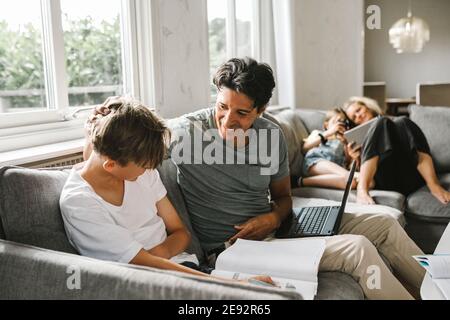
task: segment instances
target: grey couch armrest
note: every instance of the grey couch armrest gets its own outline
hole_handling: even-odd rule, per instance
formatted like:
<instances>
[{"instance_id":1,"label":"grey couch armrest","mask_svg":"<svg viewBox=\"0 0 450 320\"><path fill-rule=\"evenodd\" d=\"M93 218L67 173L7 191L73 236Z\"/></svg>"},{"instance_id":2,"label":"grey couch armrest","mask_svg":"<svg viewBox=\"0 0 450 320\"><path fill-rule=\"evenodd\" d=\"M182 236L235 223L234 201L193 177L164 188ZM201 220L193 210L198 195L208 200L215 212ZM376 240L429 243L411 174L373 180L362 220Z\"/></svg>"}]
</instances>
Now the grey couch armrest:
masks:
<instances>
[{"instance_id":1,"label":"grey couch armrest","mask_svg":"<svg viewBox=\"0 0 450 320\"><path fill-rule=\"evenodd\" d=\"M0 299L161 299L214 299L221 300L268 299L273 300L302 298L297 293L270 288L250 286L245 284L235 283L193 276L176 272L165 271L149 268L102 261L71 254L0 240ZM68 282L73 288L69 289ZM75 288L79 285L80 289Z\"/></svg>"}]
</instances>

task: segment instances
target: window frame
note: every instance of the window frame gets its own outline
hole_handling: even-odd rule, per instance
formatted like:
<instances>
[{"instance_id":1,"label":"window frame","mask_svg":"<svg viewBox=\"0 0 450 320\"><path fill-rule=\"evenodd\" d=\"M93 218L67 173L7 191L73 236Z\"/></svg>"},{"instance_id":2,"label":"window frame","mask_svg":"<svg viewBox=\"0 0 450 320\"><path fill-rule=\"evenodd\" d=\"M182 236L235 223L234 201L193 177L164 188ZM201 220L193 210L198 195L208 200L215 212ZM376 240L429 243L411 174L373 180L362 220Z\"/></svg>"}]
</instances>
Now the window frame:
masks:
<instances>
[{"instance_id":1,"label":"window frame","mask_svg":"<svg viewBox=\"0 0 450 320\"><path fill-rule=\"evenodd\" d=\"M43 48L43 60L47 99L47 110L9 113L0 113L0 153L28 147L83 138L83 123L90 112L77 112L82 110L89 111L90 107L74 108L69 106L69 91L66 72L65 61L64 36L62 26L61 0L41 0L41 13ZM155 31L152 27L152 0L121 0L121 14L122 62L122 74L124 92L148 105L154 104L154 83L153 52L154 48L153 35ZM30 140L30 135L36 138ZM55 139L55 134L60 136Z\"/></svg>"},{"instance_id":2,"label":"window frame","mask_svg":"<svg viewBox=\"0 0 450 320\"><path fill-rule=\"evenodd\" d=\"M237 34L236 36L237 29L236 6L236 0L227 0L226 34L227 39L226 43L227 47L227 60L237 56ZM261 5L260 0L252 0L252 13L253 17L251 26L252 44L252 57L259 61L262 55L261 48Z\"/></svg>"},{"instance_id":3,"label":"window frame","mask_svg":"<svg viewBox=\"0 0 450 320\"><path fill-rule=\"evenodd\" d=\"M226 49L226 61L237 56L238 49L237 38L237 33L236 0L222 0L226 2L227 12L225 17ZM256 61L261 61L263 56L265 56L264 49L262 42L262 33L263 27L261 23L264 8L261 2L262 0L252 0L252 14L253 18L251 26L252 56ZM216 94L212 94L210 97L210 101L215 101ZM208 59L212 59L210 55ZM207 5L209 5L208 1Z\"/></svg>"}]
</instances>

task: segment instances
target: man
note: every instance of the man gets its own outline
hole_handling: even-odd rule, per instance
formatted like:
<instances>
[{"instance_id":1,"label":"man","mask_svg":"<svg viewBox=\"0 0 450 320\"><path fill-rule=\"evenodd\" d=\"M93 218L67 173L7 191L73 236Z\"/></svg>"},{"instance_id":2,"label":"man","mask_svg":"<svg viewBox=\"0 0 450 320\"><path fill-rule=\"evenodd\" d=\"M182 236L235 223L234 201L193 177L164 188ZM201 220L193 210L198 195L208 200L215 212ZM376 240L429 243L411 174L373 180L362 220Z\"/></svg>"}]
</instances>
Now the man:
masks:
<instances>
[{"instance_id":1,"label":"man","mask_svg":"<svg viewBox=\"0 0 450 320\"><path fill-rule=\"evenodd\" d=\"M286 143L280 128L270 121L261 117L272 95L275 83L271 67L247 58L243 59L232 59L219 68L214 78L214 83L218 90L217 100L214 108L201 110L171 121L169 125L173 131L174 142L171 147L171 158L178 168L178 181L185 198L193 227L208 255L217 255L238 238L262 240L271 235L291 212L292 204ZM320 271L341 271L349 274L359 282L366 296L375 299L412 299L411 295L392 274L379 255L378 250L384 255L416 296L425 271L410 256L422 253L393 217L382 215L345 213L342 222L339 236L326 237L326 248L319 267ZM258 132L265 131L278 132L277 139L266 139L266 148L271 151L270 159L278 160L270 165L270 175L261 174L268 164L262 159L260 149L256 153L256 161L242 163L208 160L210 141L221 139L224 144L223 150L234 150L233 160L239 159L239 152L244 153L246 161L251 157L252 143L264 141ZM380 287L370 285L370 276L379 271ZM243 133L244 139L239 139L237 132ZM221 146L214 149L220 152ZM215 160L221 159L215 154Z\"/></svg>"}]
</instances>

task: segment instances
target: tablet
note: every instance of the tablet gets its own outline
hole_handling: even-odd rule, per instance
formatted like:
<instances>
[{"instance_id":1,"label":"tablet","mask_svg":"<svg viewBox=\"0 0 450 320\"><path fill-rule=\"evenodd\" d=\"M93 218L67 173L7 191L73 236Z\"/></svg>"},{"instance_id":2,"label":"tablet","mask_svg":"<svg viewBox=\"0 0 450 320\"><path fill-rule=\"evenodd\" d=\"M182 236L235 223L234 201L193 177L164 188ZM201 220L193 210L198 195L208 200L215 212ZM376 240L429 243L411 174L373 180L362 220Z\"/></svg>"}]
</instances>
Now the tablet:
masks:
<instances>
[{"instance_id":1,"label":"tablet","mask_svg":"<svg viewBox=\"0 0 450 320\"><path fill-rule=\"evenodd\" d=\"M376 117L365 123L345 132L344 131L344 136L349 143L355 142L358 146L362 145L366 136L368 132L372 126L378 119L378 117Z\"/></svg>"}]
</instances>

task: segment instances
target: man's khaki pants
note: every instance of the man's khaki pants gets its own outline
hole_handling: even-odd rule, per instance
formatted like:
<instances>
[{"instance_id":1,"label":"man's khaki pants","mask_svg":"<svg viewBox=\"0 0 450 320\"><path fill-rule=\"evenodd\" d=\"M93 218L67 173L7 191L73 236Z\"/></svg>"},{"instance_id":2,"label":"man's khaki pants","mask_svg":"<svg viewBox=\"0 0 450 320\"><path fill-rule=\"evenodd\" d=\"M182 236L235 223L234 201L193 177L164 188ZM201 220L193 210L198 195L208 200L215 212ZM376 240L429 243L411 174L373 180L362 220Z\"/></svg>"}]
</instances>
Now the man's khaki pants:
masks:
<instances>
[{"instance_id":1,"label":"man's khaki pants","mask_svg":"<svg viewBox=\"0 0 450 320\"><path fill-rule=\"evenodd\" d=\"M326 241L326 247L319 266L319 271L340 271L349 274L359 283L368 299L412 299L412 296L392 273L380 256L379 252L388 260L399 279L409 287L414 294L418 295L425 271L411 256L424 254L408 236L395 218L384 214L364 214L344 213L338 236L324 237Z\"/></svg>"}]
</instances>

